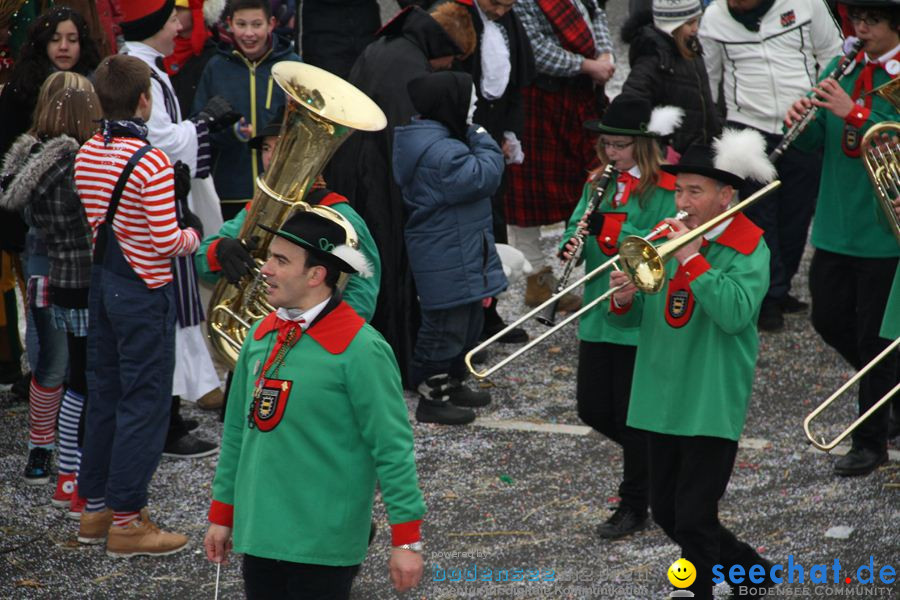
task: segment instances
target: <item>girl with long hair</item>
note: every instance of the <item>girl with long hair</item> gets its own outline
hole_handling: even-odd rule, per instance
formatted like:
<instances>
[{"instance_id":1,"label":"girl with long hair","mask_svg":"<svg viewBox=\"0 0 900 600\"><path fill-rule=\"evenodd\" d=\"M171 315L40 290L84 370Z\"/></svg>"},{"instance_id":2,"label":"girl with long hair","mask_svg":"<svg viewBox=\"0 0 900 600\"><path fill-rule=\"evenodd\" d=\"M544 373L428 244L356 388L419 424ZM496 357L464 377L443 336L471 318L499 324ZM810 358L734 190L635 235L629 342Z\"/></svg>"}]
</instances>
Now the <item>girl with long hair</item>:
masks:
<instances>
[{"instance_id":1,"label":"girl with long hair","mask_svg":"<svg viewBox=\"0 0 900 600\"><path fill-rule=\"evenodd\" d=\"M91 260L91 240L81 203L75 191L72 175L75 155L80 147L97 129L101 113L99 101L89 81L83 76L70 72L57 72L50 76L41 88L33 126L15 142L6 155L2 172L6 181L0 203L5 209L19 211L28 225L28 306L34 325L39 348L29 393L29 456L24 475L26 484L39 485L49 483L57 420L59 416L59 475L52 503L57 506L69 507L70 517L79 518L82 505L75 489L75 478L80 461L79 429L87 390L85 373L86 361L87 302ZM65 396L62 389L68 373Z\"/></svg>"},{"instance_id":2,"label":"girl with long hair","mask_svg":"<svg viewBox=\"0 0 900 600\"><path fill-rule=\"evenodd\" d=\"M584 231L583 252L586 273L591 271L618 253L618 243L628 235L645 235L665 218L675 215L674 178L660 170L662 160L659 138L672 132L680 121L681 111L672 107L662 107L651 113L651 105L642 98L622 94L615 98L600 121L587 121L585 128L599 133L596 152L601 165L592 171L562 239L561 257L571 261L576 243L574 237L579 230ZM623 537L643 527L647 519L648 501L648 461L644 433L626 426L626 422L637 341L637 329L620 327L606 320L606 306L598 306L581 317L579 327L579 350L576 394L579 417L587 424L622 447L624 456L624 473L618 491L621 500L614 514L597 529L601 537L611 539ZM609 290L609 273L594 277L584 285L584 305ZM601 175L609 164L615 169L605 189L598 188ZM598 194L602 194L591 214L584 214Z\"/></svg>"}]
</instances>

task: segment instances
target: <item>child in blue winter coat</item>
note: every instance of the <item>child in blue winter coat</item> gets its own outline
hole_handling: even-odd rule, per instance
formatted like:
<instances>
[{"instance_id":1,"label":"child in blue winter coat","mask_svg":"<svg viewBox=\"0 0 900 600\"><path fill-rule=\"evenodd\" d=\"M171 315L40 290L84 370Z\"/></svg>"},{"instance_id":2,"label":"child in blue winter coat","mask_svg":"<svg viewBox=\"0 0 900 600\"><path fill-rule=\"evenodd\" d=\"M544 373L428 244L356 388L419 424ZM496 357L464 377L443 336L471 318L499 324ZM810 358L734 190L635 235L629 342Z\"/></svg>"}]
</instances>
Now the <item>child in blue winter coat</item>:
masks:
<instances>
[{"instance_id":1,"label":"child in blue winter coat","mask_svg":"<svg viewBox=\"0 0 900 600\"><path fill-rule=\"evenodd\" d=\"M476 344L483 325L483 302L506 289L507 282L493 242L491 198L501 181L504 164L501 149L484 129L471 123L475 99L472 77L463 73L443 71L429 74L413 80L408 85L409 96L419 115L408 125L396 128L393 151L393 175L401 188L407 213L404 236L421 307L421 320L410 369L410 382L419 392L416 421L446 424L467 424L476 417L470 407L485 406L490 402L489 392L470 390L461 383L466 374L463 357Z\"/></svg>"}]
</instances>

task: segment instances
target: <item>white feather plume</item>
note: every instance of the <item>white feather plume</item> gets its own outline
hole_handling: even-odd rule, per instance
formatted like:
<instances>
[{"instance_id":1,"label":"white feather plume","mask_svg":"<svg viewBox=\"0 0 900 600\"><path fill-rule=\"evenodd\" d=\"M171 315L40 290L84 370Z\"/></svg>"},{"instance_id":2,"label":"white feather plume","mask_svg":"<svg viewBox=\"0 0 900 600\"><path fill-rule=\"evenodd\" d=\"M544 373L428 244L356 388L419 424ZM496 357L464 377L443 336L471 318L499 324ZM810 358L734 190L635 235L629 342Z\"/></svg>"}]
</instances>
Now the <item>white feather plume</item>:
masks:
<instances>
[{"instance_id":1,"label":"white feather plume","mask_svg":"<svg viewBox=\"0 0 900 600\"><path fill-rule=\"evenodd\" d=\"M205 0L203 3L203 10L204 20L209 27L215 26L220 20L225 9L226 4L226 0Z\"/></svg>"},{"instance_id":2,"label":"white feather plume","mask_svg":"<svg viewBox=\"0 0 900 600\"><path fill-rule=\"evenodd\" d=\"M776 178L776 170L773 164L767 158L765 140L759 132L752 129L737 130L733 129L725 129L720 137L713 142L715 168L732 173L746 179L752 179L762 183L768 183Z\"/></svg>"},{"instance_id":3,"label":"white feather plume","mask_svg":"<svg viewBox=\"0 0 900 600\"><path fill-rule=\"evenodd\" d=\"M682 108L674 106L658 106L652 110L650 121L647 127L647 131L651 132L664 137L672 134L681 124L685 114Z\"/></svg>"},{"instance_id":4,"label":"white feather plume","mask_svg":"<svg viewBox=\"0 0 900 600\"><path fill-rule=\"evenodd\" d=\"M361 277L368 278L373 275L372 267L370 263L363 253L345 244L334 247L331 254L347 263L356 270Z\"/></svg>"}]
</instances>

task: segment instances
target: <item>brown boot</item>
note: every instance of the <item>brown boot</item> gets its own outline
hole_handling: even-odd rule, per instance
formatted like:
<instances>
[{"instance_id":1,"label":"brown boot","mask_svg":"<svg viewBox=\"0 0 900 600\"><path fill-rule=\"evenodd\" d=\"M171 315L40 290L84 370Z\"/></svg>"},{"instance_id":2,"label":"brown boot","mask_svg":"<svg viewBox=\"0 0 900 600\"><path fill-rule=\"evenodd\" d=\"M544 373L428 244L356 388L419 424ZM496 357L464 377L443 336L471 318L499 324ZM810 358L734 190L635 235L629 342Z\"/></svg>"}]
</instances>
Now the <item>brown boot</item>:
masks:
<instances>
[{"instance_id":1,"label":"brown boot","mask_svg":"<svg viewBox=\"0 0 900 600\"><path fill-rule=\"evenodd\" d=\"M107 542L107 555L114 558L126 558L139 555L152 556L162 556L175 553L185 548L189 540L187 536L161 531L149 518L147 510L141 510L141 517L124 527L110 526Z\"/></svg>"},{"instance_id":2,"label":"brown boot","mask_svg":"<svg viewBox=\"0 0 900 600\"><path fill-rule=\"evenodd\" d=\"M555 291L557 284L557 279L553 274L551 269L548 265L535 274L528 276L525 298L525 304L530 307L536 307L551 297ZM560 299L557 309L560 312L574 312L580 308L582 300L580 296L571 293L567 293Z\"/></svg>"},{"instance_id":3,"label":"brown boot","mask_svg":"<svg viewBox=\"0 0 900 600\"><path fill-rule=\"evenodd\" d=\"M222 407L224 400L224 396L222 390L219 388L215 388L198 399L197 404L198 407L204 410L216 410Z\"/></svg>"},{"instance_id":4,"label":"brown boot","mask_svg":"<svg viewBox=\"0 0 900 600\"><path fill-rule=\"evenodd\" d=\"M537 306L547 300L552 294L554 290L556 282L551 270L550 266L546 266L539 271L531 275L527 276L527 283L525 295L525 302L526 306L533 307Z\"/></svg>"},{"instance_id":5,"label":"brown boot","mask_svg":"<svg viewBox=\"0 0 900 600\"><path fill-rule=\"evenodd\" d=\"M91 545L103 543L107 539L107 535L112 523L113 515L113 511L107 508L98 512L90 512L82 511L80 518L78 535L77 538L78 542Z\"/></svg>"}]
</instances>

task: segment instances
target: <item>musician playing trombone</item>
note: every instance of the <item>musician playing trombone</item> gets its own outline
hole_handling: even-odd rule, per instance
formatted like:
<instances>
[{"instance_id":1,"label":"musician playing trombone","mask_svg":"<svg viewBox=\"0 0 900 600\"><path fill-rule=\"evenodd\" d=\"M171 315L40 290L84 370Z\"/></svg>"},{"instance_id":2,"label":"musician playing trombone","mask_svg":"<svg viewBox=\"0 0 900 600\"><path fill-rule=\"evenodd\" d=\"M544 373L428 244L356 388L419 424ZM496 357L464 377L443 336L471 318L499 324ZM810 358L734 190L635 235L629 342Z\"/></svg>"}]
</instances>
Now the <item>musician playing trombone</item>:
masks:
<instances>
[{"instance_id":1,"label":"musician playing trombone","mask_svg":"<svg viewBox=\"0 0 900 600\"><path fill-rule=\"evenodd\" d=\"M662 160L658 139L671 133L683 115L683 110L673 107L661 107L651 113L651 104L642 97L622 94L615 98L601 120L584 123L587 129L600 134L596 148L600 166L591 173L563 237L562 258L567 261L572 260L581 230L587 233L582 254L588 272L618 253L618 240L627 235L644 235L664 218L674 215L674 176L660 171ZM637 338L637 329L608 323L602 310L594 309L583 315L579 325L579 357L576 394L579 418L623 448L623 477L618 489L621 500L614 514L597 528L601 538L615 539L628 535L642 528L647 520L648 492L647 453L644 432L625 426ZM586 282L584 296L586 303L608 291L608 277L601 275ZM605 186L598 184L607 165L615 167L612 179ZM592 202L595 209L587 215Z\"/></svg>"},{"instance_id":2,"label":"musician playing trombone","mask_svg":"<svg viewBox=\"0 0 900 600\"><path fill-rule=\"evenodd\" d=\"M614 294L609 319L620 326L640 326L627 425L645 431L648 439L650 503L653 518L681 548L682 554L697 570L696 581L688 588L700 599L712 599L712 568L715 564L744 566L761 565L768 571L769 562L718 522L718 502L730 479L750 397L758 348L757 317L769 283L769 252L759 228L740 212L674 252L674 259L666 264L666 283L659 294L638 294L631 283ZM775 169L764 156L765 144L759 132L727 130L715 143L716 153L708 146L690 146L677 165L663 165L662 170L676 175L675 207L688 213L682 220L668 219L674 230L667 235L674 239L725 212L748 176L761 181L773 178ZM617 286L631 282L625 273L613 271L609 285ZM759 584L747 583L749 587L766 587L772 584L766 580Z\"/></svg>"},{"instance_id":3,"label":"musician playing trombone","mask_svg":"<svg viewBox=\"0 0 900 600\"><path fill-rule=\"evenodd\" d=\"M900 75L900 6L888 0L853 0L845 3L857 37L864 42L863 49L850 66L851 71L838 83L831 79L820 80L811 99L804 98L794 103L787 113L786 125L790 127L811 107L819 107L815 118L795 142L797 148L809 150L823 149L823 166L811 240L814 250L809 276L812 305L812 324L823 339L857 370L878 355L890 343L879 335L892 280L897 267L900 248L890 230L878 216L877 200L860 156L862 138L870 127L881 121L897 121L900 116L890 103L871 91ZM834 473L840 476L867 475L887 460L888 411L886 406L866 420L853 432L851 452L834 463ZM863 413L894 386L897 379L896 361L886 360L876 365L863 380L859 388L859 414ZM830 73L835 61L824 70Z\"/></svg>"}]
</instances>

